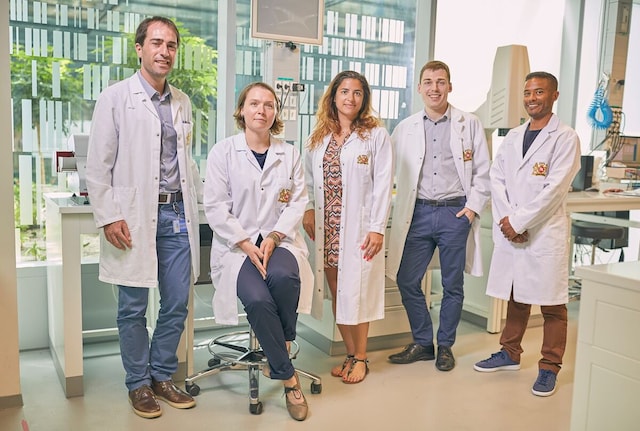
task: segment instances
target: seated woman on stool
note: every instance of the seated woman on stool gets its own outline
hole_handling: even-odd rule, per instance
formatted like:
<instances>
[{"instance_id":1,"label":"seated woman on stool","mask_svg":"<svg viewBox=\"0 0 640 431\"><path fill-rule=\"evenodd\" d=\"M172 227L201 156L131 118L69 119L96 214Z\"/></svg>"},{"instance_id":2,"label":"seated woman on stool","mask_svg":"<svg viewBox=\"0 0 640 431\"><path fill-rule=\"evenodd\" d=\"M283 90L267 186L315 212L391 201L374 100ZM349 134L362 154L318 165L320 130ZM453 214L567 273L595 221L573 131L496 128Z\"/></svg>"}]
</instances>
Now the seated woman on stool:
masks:
<instances>
[{"instance_id":1,"label":"seated woman on stool","mask_svg":"<svg viewBox=\"0 0 640 431\"><path fill-rule=\"evenodd\" d=\"M269 363L270 378L283 381L287 408L292 418L302 421L307 417L308 408L297 375L289 357L288 346L296 337L297 312L309 313L312 300L313 276L308 260L308 251L300 233L301 221L308 200L300 154L296 147L273 137L282 131L283 124L278 115L279 106L276 94L269 85L256 81L243 89L240 94L234 116L241 133L225 139L213 146L208 156L204 195L205 216L214 233L211 252L211 275L215 291L213 305L216 322L223 324L238 324L237 296L241 301L247 314L247 318L257 337Z\"/></svg>"}]
</instances>

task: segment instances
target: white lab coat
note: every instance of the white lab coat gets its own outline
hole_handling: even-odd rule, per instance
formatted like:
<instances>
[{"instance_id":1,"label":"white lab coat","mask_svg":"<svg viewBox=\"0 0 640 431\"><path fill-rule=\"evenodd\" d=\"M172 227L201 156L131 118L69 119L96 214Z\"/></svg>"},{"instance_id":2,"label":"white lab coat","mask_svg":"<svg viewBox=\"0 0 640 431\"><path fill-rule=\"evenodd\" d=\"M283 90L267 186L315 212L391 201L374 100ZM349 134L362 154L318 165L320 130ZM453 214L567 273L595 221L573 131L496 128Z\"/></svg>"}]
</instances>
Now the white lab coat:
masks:
<instances>
[{"instance_id":1,"label":"white lab coat","mask_svg":"<svg viewBox=\"0 0 640 431\"><path fill-rule=\"evenodd\" d=\"M301 282L301 289L297 312L310 314L313 301L313 275L308 260L308 251L300 230L301 222L308 199L304 183L304 175L300 153L294 146L272 137L263 169L247 145L244 132L225 139L213 146L208 156L204 198L205 215L213 231L211 254L211 276L215 290L213 301L214 315L217 323L232 325L238 324L237 289L237 280L240 269L247 256L236 244L248 238L255 243L260 233L264 239L273 230L286 235L280 246L285 248L293 254L298 264Z\"/></svg>"},{"instance_id":2,"label":"white lab coat","mask_svg":"<svg viewBox=\"0 0 640 431\"><path fill-rule=\"evenodd\" d=\"M494 248L487 286L487 294L508 301L513 286L514 300L521 303L544 305L555 305L568 303L568 284L569 222L566 210L566 202L571 183L580 167L580 145L578 136L573 129L560 122L557 116L553 115L548 124L541 130L523 159L522 152L524 134L529 122L510 131L498 149L491 171L493 228ZM509 220L516 233L528 232L530 240L520 245L506 240L497 224L504 216L509 216Z\"/></svg>"},{"instance_id":3,"label":"white lab coat","mask_svg":"<svg viewBox=\"0 0 640 431\"><path fill-rule=\"evenodd\" d=\"M390 209L393 171L393 159L391 143L386 128L378 127L371 130L369 138L363 140L356 133L352 133L342 146L340 157L342 180L342 194L341 223L336 306L336 320L337 324L354 325L384 318L385 252L384 241L382 250L368 262L363 257L363 252L360 248L369 232L385 234ZM323 158L330 140L330 134L323 139L322 144L305 155L305 172L309 201L307 209L315 209L315 252L314 267L316 290L324 290L325 283L324 270L324 185Z\"/></svg>"},{"instance_id":4,"label":"white lab coat","mask_svg":"<svg viewBox=\"0 0 640 431\"><path fill-rule=\"evenodd\" d=\"M152 288L157 287L158 265L156 251L156 235L160 173L161 125L156 109L142 85L137 73L129 78L107 87L98 98L94 109L89 140L86 175L88 192L96 226L100 228L117 220L125 220L132 236L132 249L120 250L107 242L101 229L101 243L99 271L99 279L104 282L127 286ZM177 151L181 190L183 194L186 221L191 251L192 281L199 276L199 221L197 204L202 196L202 183L196 165L191 157L192 117L191 104L187 95L171 86L171 107L174 127L177 133Z\"/></svg>"},{"instance_id":5,"label":"white lab coat","mask_svg":"<svg viewBox=\"0 0 640 431\"><path fill-rule=\"evenodd\" d=\"M465 272L475 276L481 276L483 272L480 244L480 215L488 201L490 192L489 176L490 160L484 129L480 121L475 115L464 112L451 106L451 136L450 143L456 169L466 196L466 206L476 213L467 242ZM425 154L424 111L420 111L402 121L395 129L392 136L396 161L396 195L392 214L387 263L387 276L395 281L401 260L407 235L413 216L419 181ZM464 152L471 150L471 160L464 161Z\"/></svg>"}]
</instances>

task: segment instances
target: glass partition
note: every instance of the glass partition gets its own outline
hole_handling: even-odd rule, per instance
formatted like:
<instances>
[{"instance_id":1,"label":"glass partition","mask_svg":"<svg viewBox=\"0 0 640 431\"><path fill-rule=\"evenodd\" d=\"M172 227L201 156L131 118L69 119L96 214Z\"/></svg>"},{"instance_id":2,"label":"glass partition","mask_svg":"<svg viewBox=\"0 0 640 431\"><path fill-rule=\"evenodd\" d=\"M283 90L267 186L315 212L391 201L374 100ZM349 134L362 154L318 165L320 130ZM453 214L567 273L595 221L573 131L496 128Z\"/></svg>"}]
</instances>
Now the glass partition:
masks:
<instances>
[{"instance_id":1,"label":"glass partition","mask_svg":"<svg viewBox=\"0 0 640 431\"><path fill-rule=\"evenodd\" d=\"M226 48L226 41L218 42L218 0L62 0L52 1L10 0L11 95L13 108L13 133L15 221L19 234L19 262L45 260L43 196L46 192L72 190L77 186L72 173L57 173L55 152L69 150L70 136L88 134L94 104L101 91L112 82L123 79L134 73L138 67L134 43L134 33L139 22L147 16L161 15L175 19L182 35L177 64L168 80L191 97L194 109L194 154L203 175L207 151L222 136L217 136L215 119L232 113L217 113L218 50ZM301 45L300 78L307 88L299 99L299 143L304 142L313 126L317 103L326 86L335 74L349 68L364 73L372 86L374 106L390 131L408 112L414 92L413 63L416 0L382 0L378 1L326 0L323 46ZM263 41L250 38L250 0L236 0L236 60L235 97L247 83L262 79Z\"/></svg>"},{"instance_id":2,"label":"glass partition","mask_svg":"<svg viewBox=\"0 0 640 431\"><path fill-rule=\"evenodd\" d=\"M101 91L113 82L130 76L139 68L134 40L137 24L147 16L164 15L174 19L181 33L181 45L176 65L168 81L191 96L194 110L194 157L204 161L209 147L215 140L215 112L217 81L217 46L216 21L217 1L179 0L130 1L115 0L93 1L60 0L53 2L22 0L10 0L11 95L13 108L14 200L16 228L19 232L18 261L46 260L44 242L43 193L78 188L76 173L58 173L56 167L56 151L68 150L71 135L88 134L94 104Z\"/></svg>"}]
</instances>

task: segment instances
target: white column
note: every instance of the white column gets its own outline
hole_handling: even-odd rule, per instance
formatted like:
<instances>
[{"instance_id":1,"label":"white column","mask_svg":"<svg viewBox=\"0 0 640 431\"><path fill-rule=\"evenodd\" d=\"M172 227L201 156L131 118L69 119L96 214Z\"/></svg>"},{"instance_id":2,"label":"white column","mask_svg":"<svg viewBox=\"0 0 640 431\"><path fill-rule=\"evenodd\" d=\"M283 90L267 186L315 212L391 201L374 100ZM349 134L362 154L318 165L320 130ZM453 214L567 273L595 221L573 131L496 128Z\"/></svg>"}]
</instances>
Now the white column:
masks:
<instances>
[{"instance_id":1,"label":"white column","mask_svg":"<svg viewBox=\"0 0 640 431\"><path fill-rule=\"evenodd\" d=\"M17 301L16 255L14 247L0 247L0 338L2 345L0 352L0 382L0 408L19 406L23 405L20 383ZM13 244L15 236L13 206L13 169L11 121L11 107L10 90L9 21L9 2L0 2L0 61L0 91L5 97L0 98L0 154L0 197L6 204L0 206L0 220L4 221L0 226L0 236L6 244Z\"/></svg>"},{"instance_id":2,"label":"white column","mask_svg":"<svg viewBox=\"0 0 640 431\"><path fill-rule=\"evenodd\" d=\"M585 5L585 0L566 0L564 14L562 36L562 42L559 79L561 96L557 103L557 114L563 122L575 128L576 114L576 109L580 79L580 73L583 27L583 20Z\"/></svg>"},{"instance_id":3,"label":"white column","mask_svg":"<svg viewBox=\"0 0 640 431\"><path fill-rule=\"evenodd\" d=\"M424 103L417 93L417 85L420 78L419 75L422 66L430 60L434 60L436 20L437 0L422 0L417 2L417 11L415 35L416 40L415 47L415 65L413 82L409 85L416 90L412 99L411 113L419 111L424 108Z\"/></svg>"},{"instance_id":4,"label":"white column","mask_svg":"<svg viewBox=\"0 0 640 431\"><path fill-rule=\"evenodd\" d=\"M236 54L236 0L219 1L218 12L218 84L217 107L217 122L218 128L217 139L220 140L233 134L235 130L233 114L235 106L235 96Z\"/></svg>"}]
</instances>

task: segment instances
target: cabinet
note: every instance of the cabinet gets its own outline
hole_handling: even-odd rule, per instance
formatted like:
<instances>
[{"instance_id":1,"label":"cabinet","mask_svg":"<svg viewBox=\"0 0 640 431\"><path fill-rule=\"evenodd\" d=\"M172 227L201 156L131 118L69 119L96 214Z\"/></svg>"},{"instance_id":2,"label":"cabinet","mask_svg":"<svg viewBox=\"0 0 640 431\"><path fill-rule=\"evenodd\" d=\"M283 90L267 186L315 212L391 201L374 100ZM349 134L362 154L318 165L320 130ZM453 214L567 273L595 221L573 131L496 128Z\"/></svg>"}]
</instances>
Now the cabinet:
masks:
<instances>
[{"instance_id":1,"label":"cabinet","mask_svg":"<svg viewBox=\"0 0 640 431\"><path fill-rule=\"evenodd\" d=\"M571 431L612 429L617 431L637 430L640 423L640 410L638 406L640 399L640 346L637 333L640 326L640 262L635 261L593 266L579 267L575 271L582 279L582 287L579 316L571 423Z\"/></svg>"}]
</instances>

